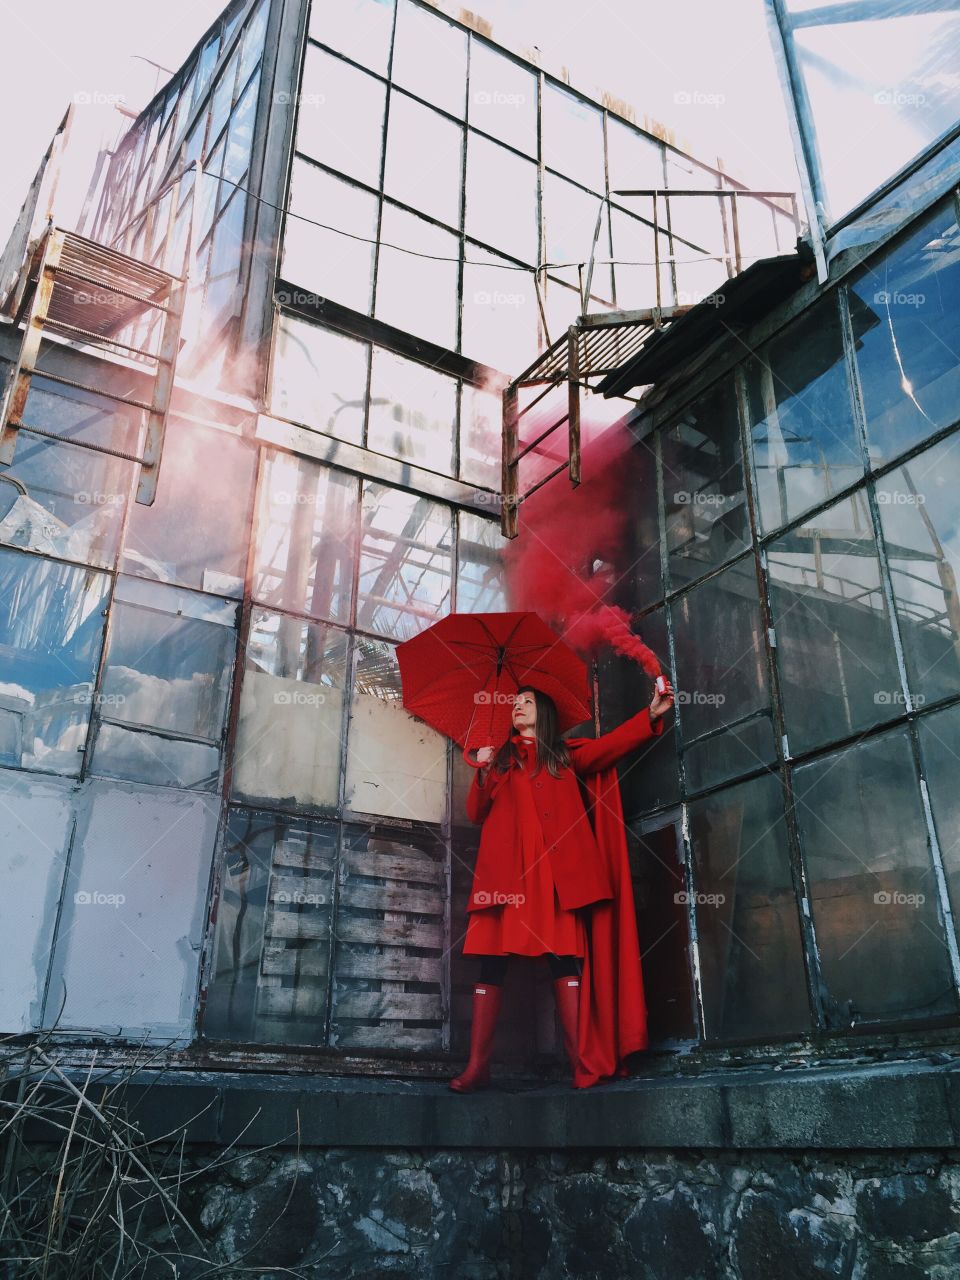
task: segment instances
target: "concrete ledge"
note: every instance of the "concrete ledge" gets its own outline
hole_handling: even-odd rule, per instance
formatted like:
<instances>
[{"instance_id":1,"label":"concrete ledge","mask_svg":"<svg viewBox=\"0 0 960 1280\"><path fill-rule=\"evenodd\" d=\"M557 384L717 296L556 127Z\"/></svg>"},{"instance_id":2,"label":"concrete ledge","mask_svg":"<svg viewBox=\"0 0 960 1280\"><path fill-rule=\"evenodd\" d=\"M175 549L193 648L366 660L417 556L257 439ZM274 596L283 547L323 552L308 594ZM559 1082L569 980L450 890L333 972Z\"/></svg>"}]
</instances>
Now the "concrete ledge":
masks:
<instances>
[{"instance_id":1,"label":"concrete ledge","mask_svg":"<svg viewBox=\"0 0 960 1280\"><path fill-rule=\"evenodd\" d=\"M960 1132L960 1062L937 1066L925 1061L792 1070L747 1070L617 1081L582 1091L559 1085L511 1088L505 1084L467 1097L453 1094L444 1083L341 1077L141 1069L128 1078L124 1092L130 1118L153 1140L186 1124L189 1142L220 1144L297 1146L321 1147L543 1149L725 1149L845 1149L948 1148L957 1145ZM121 1080L122 1074L97 1074L97 1087ZM72 1068L68 1074L80 1085L86 1074Z\"/></svg>"}]
</instances>

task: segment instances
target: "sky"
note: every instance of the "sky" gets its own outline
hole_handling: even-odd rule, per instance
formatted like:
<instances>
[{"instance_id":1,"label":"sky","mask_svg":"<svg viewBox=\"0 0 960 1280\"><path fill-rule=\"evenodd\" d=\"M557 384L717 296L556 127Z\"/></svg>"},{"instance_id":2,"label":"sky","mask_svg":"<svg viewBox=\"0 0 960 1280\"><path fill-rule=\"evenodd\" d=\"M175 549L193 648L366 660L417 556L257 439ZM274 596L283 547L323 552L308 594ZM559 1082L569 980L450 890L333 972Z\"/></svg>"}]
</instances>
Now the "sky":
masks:
<instances>
[{"instance_id":1,"label":"sky","mask_svg":"<svg viewBox=\"0 0 960 1280\"><path fill-rule=\"evenodd\" d=\"M493 38L518 51L539 48L545 69L554 73L567 66L573 85L587 93L603 89L633 104L641 124L645 114L673 131L675 142L712 164L720 157L729 172L754 187L795 190L798 186L784 105L766 29L762 0L568 0L472 0L471 9L493 26ZM148 65L145 58L174 71L224 6L221 0L57 0L0 0L6 52L4 77L0 78L0 116L7 124L3 145L4 181L0 187L0 243L5 241L44 151L71 99L76 101L74 141L79 170L72 180L74 189L86 183L99 140L116 134L117 104L139 111L168 76Z\"/></svg>"}]
</instances>

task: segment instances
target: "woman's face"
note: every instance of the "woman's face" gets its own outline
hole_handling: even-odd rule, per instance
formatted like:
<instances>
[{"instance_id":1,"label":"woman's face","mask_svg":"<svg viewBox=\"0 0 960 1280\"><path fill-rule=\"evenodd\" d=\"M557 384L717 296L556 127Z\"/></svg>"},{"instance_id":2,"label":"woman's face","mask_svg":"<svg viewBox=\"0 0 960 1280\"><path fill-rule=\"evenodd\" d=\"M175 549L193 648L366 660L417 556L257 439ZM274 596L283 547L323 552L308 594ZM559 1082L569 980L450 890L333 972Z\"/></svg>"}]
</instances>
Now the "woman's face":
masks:
<instances>
[{"instance_id":1,"label":"woman's face","mask_svg":"<svg viewBox=\"0 0 960 1280\"><path fill-rule=\"evenodd\" d=\"M531 735L535 733L537 714L536 702L533 692L525 691L515 695L513 711L513 727L523 734Z\"/></svg>"}]
</instances>

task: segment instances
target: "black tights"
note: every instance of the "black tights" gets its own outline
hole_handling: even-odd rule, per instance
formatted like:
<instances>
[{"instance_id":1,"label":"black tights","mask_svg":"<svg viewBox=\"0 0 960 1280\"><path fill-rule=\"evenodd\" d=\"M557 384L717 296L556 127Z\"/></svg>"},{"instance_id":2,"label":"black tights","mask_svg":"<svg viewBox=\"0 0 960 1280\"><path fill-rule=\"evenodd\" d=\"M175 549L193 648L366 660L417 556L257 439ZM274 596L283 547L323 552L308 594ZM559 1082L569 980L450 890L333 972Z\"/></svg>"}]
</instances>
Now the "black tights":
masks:
<instances>
[{"instance_id":1,"label":"black tights","mask_svg":"<svg viewBox=\"0 0 960 1280\"><path fill-rule=\"evenodd\" d=\"M489 985L503 985L510 957L509 955L484 955L478 957L480 964L479 981ZM579 963L580 957L569 955L561 956L547 952L547 959L553 979L569 976L580 977Z\"/></svg>"}]
</instances>

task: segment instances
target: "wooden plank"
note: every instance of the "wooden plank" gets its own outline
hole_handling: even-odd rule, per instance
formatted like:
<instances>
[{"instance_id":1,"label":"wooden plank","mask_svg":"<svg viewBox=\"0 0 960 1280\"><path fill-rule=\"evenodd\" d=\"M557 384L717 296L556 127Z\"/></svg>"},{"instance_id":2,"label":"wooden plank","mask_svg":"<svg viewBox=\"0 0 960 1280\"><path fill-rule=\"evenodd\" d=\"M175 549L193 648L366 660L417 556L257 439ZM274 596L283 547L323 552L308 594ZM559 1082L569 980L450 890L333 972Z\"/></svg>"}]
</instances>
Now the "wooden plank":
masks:
<instances>
[{"instance_id":1,"label":"wooden plank","mask_svg":"<svg viewBox=\"0 0 960 1280\"><path fill-rule=\"evenodd\" d=\"M336 1019L351 1018L374 1019L389 1021L405 1019L418 1020L432 1019L439 1022L441 1017L441 999L439 993L401 993L392 990L375 992L363 991L350 991L338 993L335 1000L334 1015Z\"/></svg>"},{"instance_id":2,"label":"wooden plank","mask_svg":"<svg viewBox=\"0 0 960 1280\"><path fill-rule=\"evenodd\" d=\"M314 978L325 977L328 971L328 954L326 945L321 948L286 947L281 943L267 942L264 948L261 961L261 973L265 975L290 976L296 975L306 978Z\"/></svg>"},{"instance_id":3,"label":"wooden plank","mask_svg":"<svg viewBox=\"0 0 960 1280\"><path fill-rule=\"evenodd\" d=\"M334 861L334 851L326 849L317 849L307 846L299 847L284 840L275 849L273 855L273 867L289 867L313 871L327 872L332 874Z\"/></svg>"},{"instance_id":4,"label":"wooden plank","mask_svg":"<svg viewBox=\"0 0 960 1280\"><path fill-rule=\"evenodd\" d=\"M442 1034L440 1028L404 1028L397 1026L381 1026L377 1027L333 1023L331 1029L331 1042L335 1047L350 1048L436 1050L442 1048Z\"/></svg>"},{"instance_id":5,"label":"wooden plank","mask_svg":"<svg viewBox=\"0 0 960 1280\"><path fill-rule=\"evenodd\" d=\"M316 940L330 938L330 925L326 913L314 912L269 911L266 916L264 930L267 939L289 939Z\"/></svg>"},{"instance_id":6,"label":"wooden plank","mask_svg":"<svg viewBox=\"0 0 960 1280\"><path fill-rule=\"evenodd\" d=\"M263 1013L270 1016L322 1018L325 1012L326 998L326 983L302 984L296 987L271 986L260 983L257 995L257 1014Z\"/></svg>"},{"instance_id":7,"label":"wooden plank","mask_svg":"<svg viewBox=\"0 0 960 1280\"><path fill-rule=\"evenodd\" d=\"M338 979L373 979L387 981L440 982L441 958L407 957L400 948L391 948L385 953L360 955L339 951L336 956L335 971Z\"/></svg>"},{"instance_id":8,"label":"wooden plank","mask_svg":"<svg viewBox=\"0 0 960 1280\"><path fill-rule=\"evenodd\" d=\"M442 896L434 891L419 891L410 889L399 883L382 886L373 886L347 882L341 887L340 896L341 905L386 911L442 916L444 908Z\"/></svg>"},{"instance_id":9,"label":"wooden plank","mask_svg":"<svg viewBox=\"0 0 960 1280\"><path fill-rule=\"evenodd\" d=\"M326 905L330 903L333 889L332 878L315 876L299 877L292 875L282 875L274 873L271 878L270 889L270 900L274 902L302 903L306 905Z\"/></svg>"},{"instance_id":10,"label":"wooden plank","mask_svg":"<svg viewBox=\"0 0 960 1280\"><path fill-rule=\"evenodd\" d=\"M401 925L390 924L388 931L384 922L360 917L342 915L337 919L336 936L343 941L396 946L407 944L421 948L441 950L442 945L442 929L440 925L425 924L407 920Z\"/></svg>"},{"instance_id":11,"label":"wooden plank","mask_svg":"<svg viewBox=\"0 0 960 1280\"><path fill-rule=\"evenodd\" d=\"M404 854L361 852L353 850L344 850L343 861L348 873L363 876L406 880L439 885L444 884L444 866L439 862Z\"/></svg>"}]
</instances>

